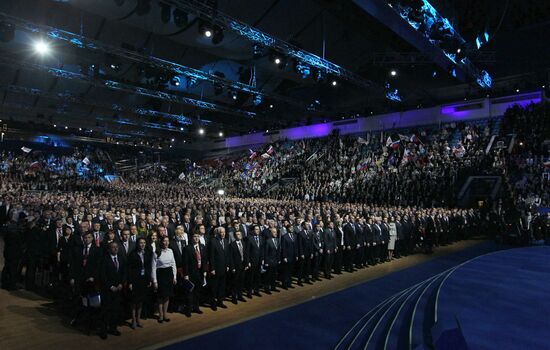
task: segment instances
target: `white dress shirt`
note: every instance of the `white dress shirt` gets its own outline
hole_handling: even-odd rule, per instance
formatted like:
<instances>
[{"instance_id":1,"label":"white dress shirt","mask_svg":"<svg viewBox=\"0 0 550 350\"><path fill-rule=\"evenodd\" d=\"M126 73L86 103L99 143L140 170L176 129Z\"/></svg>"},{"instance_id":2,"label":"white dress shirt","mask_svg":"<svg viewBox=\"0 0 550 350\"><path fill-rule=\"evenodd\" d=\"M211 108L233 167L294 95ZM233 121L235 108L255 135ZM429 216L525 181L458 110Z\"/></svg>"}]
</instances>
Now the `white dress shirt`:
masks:
<instances>
[{"instance_id":1,"label":"white dress shirt","mask_svg":"<svg viewBox=\"0 0 550 350\"><path fill-rule=\"evenodd\" d=\"M157 274L156 272L157 268L167 268L171 267L173 272L173 278L175 279L177 275L176 263L174 258L173 251L169 248L167 248L162 250L160 257L157 256L156 252L153 253L152 270L152 279L155 284L157 281Z\"/></svg>"}]
</instances>

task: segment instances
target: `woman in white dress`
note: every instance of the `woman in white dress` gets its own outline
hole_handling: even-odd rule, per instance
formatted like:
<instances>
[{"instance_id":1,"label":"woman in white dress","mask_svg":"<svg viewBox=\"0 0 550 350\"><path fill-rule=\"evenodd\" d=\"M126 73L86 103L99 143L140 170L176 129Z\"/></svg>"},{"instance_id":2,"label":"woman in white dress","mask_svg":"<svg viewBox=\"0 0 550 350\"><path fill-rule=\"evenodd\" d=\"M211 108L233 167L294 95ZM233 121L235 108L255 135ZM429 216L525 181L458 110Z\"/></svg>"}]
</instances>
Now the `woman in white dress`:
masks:
<instances>
[{"instance_id":1,"label":"woman in white dress","mask_svg":"<svg viewBox=\"0 0 550 350\"><path fill-rule=\"evenodd\" d=\"M390 218L390 223L388 224L389 228L389 236L390 236L388 244L388 257L390 261L391 259L392 261L394 252L396 240L397 240L397 228L393 217Z\"/></svg>"}]
</instances>

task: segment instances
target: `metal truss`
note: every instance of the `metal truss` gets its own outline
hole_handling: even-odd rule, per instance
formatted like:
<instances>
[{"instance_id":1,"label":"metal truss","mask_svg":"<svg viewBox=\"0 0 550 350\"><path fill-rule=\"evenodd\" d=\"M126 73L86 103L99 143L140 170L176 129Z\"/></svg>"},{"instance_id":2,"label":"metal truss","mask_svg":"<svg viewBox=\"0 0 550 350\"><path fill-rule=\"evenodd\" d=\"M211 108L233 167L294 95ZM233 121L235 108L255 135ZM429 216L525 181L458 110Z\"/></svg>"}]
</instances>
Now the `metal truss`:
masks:
<instances>
[{"instance_id":1,"label":"metal truss","mask_svg":"<svg viewBox=\"0 0 550 350\"><path fill-rule=\"evenodd\" d=\"M0 64L12 67L19 67L26 70L32 70L43 71L55 77L71 80L75 80L87 83L97 87L120 91L128 93L135 94L171 102L195 107L207 110L216 111L233 115L249 117L255 117L256 113L252 112L228 107L214 103L194 99L169 93L136 86L111 80L96 78L62 69L48 66L41 64L4 57L0 57Z\"/></svg>"},{"instance_id":2,"label":"metal truss","mask_svg":"<svg viewBox=\"0 0 550 350\"><path fill-rule=\"evenodd\" d=\"M376 65L409 65L413 64L418 65L429 65L434 63L432 57L428 54L420 52L379 52L366 56L366 60ZM487 64L496 64L496 51L472 51L468 53L469 59L473 62Z\"/></svg>"},{"instance_id":3,"label":"metal truss","mask_svg":"<svg viewBox=\"0 0 550 350\"><path fill-rule=\"evenodd\" d=\"M39 89L14 85L8 85L0 88L6 91L40 97L59 100L72 103L98 107L118 112L124 112L136 114L140 116L156 116L171 119L181 124L188 125L192 125L192 119L185 116L167 113L141 108L133 108L116 104L110 104L86 100L81 97L66 91L65 92L53 93L47 92ZM167 127L165 124L163 127L172 131L182 131L177 127ZM155 123L156 125L156 129L161 124ZM147 122L143 124L147 127Z\"/></svg>"},{"instance_id":4,"label":"metal truss","mask_svg":"<svg viewBox=\"0 0 550 350\"><path fill-rule=\"evenodd\" d=\"M104 52L104 53L117 56L127 60L152 66L184 76L190 80L207 82L225 87L232 90L245 92L254 95L259 95L266 98L283 102L306 109L306 105L302 102L285 96L258 90L254 86L235 81L228 80L206 72L156 57L144 55L136 52L103 43L83 36L59 29L43 25L38 25L24 19L8 15L4 13L0 13L0 20L5 20L12 24L17 28L24 31L34 33L42 33L50 38L63 41L79 48Z\"/></svg>"},{"instance_id":5,"label":"metal truss","mask_svg":"<svg viewBox=\"0 0 550 350\"><path fill-rule=\"evenodd\" d=\"M261 45L265 47L272 48L286 55L297 59L325 73L331 74L341 79L346 80L360 87L367 88L373 87L374 83L338 65L316 55L306 51L275 37L250 26L228 15L221 12L198 0L165 0L164 2L207 21L213 24L232 31L250 41Z\"/></svg>"}]
</instances>

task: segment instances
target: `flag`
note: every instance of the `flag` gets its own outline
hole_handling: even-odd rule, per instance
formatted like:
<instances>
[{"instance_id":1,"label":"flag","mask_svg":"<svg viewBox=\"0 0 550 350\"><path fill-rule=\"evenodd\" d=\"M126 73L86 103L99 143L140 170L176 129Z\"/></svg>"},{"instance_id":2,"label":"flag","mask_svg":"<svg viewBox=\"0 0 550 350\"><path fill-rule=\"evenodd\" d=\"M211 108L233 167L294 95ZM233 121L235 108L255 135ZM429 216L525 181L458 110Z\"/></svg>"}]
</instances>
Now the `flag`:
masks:
<instances>
[{"instance_id":1,"label":"flag","mask_svg":"<svg viewBox=\"0 0 550 350\"><path fill-rule=\"evenodd\" d=\"M549 159L545 161L544 162L543 164L545 168L550 168L550 159Z\"/></svg>"},{"instance_id":2,"label":"flag","mask_svg":"<svg viewBox=\"0 0 550 350\"><path fill-rule=\"evenodd\" d=\"M257 157L257 153L254 151L250 149L249 148L249 152L250 154L249 159L251 159L251 160L256 158Z\"/></svg>"},{"instance_id":3,"label":"flag","mask_svg":"<svg viewBox=\"0 0 550 350\"><path fill-rule=\"evenodd\" d=\"M88 157L85 157L82 161L84 164L88 166L90 163L90 159L89 161Z\"/></svg>"},{"instance_id":4,"label":"flag","mask_svg":"<svg viewBox=\"0 0 550 350\"><path fill-rule=\"evenodd\" d=\"M361 137L358 137L357 141L359 144L368 145L369 143L369 142Z\"/></svg>"},{"instance_id":5,"label":"flag","mask_svg":"<svg viewBox=\"0 0 550 350\"><path fill-rule=\"evenodd\" d=\"M361 171L364 170L368 168L368 159L364 159L357 167L357 171Z\"/></svg>"},{"instance_id":6,"label":"flag","mask_svg":"<svg viewBox=\"0 0 550 350\"><path fill-rule=\"evenodd\" d=\"M26 153L29 153L33 150L27 147L21 147L21 150Z\"/></svg>"},{"instance_id":7,"label":"flag","mask_svg":"<svg viewBox=\"0 0 550 350\"><path fill-rule=\"evenodd\" d=\"M387 147L391 146L393 142L390 136L389 135L386 141L386 147Z\"/></svg>"},{"instance_id":8,"label":"flag","mask_svg":"<svg viewBox=\"0 0 550 350\"><path fill-rule=\"evenodd\" d=\"M178 177L179 180L183 181L185 179L185 175L183 171Z\"/></svg>"},{"instance_id":9,"label":"flag","mask_svg":"<svg viewBox=\"0 0 550 350\"><path fill-rule=\"evenodd\" d=\"M267 159L271 157L270 154L266 153L265 153L261 155L262 158Z\"/></svg>"},{"instance_id":10,"label":"flag","mask_svg":"<svg viewBox=\"0 0 550 350\"><path fill-rule=\"evenodd\" d=\"M410 142L417 144L421 143L422 144L423 144L421 140L414 134L412 134L410 138Z\"/></svg>"},{"instance_id":11,"label":"flag","mask_svg":"<svg viewBox=\"0 0 550 350\"><path fill-rule=\"evenodd\" d=\"M399 148L400 140L396 140L396 141L391 142L390 147L393 149L397 149Z\"/></svg>"},{"instance_id":12,"label":"flag","mask_svg":"<svg viewBox=\"0 0 550 350\"><path fill-rule=\"evenodd\" d=\"M271 144L270 146L266 152L268 155L272 155L274 151L273 147Z\"/></svg>"},{"instance_id":13,"label":"flag","mask_svg":"<svg viewBox=\"0 0 550 350\"><path fill-rule=\"evenodd\" d=\"M409 137L405 135L399 134L398 135L400 140L403 141L409 141Z\"/></svg>"}]
</instances>

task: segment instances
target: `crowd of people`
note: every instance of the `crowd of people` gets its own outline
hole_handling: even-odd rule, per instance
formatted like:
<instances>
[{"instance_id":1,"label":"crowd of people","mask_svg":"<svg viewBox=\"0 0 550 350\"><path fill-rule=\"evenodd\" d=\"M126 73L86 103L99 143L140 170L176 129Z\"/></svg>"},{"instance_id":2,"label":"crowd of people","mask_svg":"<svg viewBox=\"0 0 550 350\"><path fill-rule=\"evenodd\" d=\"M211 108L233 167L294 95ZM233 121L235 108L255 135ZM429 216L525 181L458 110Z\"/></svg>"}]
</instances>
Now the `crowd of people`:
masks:
<instances>
[{"instance_id":1,"label":"crowd of people","mask_svg":"<svg viewBox=\"0 0 550 350\"><path fill-rule=\"evenodd\" d=\"M0 225L5 232L3 289L23 288L47 292L53 297L76 306L71 324L79 324L85 314L100 321L99 336L121 335L117 328L126 321L134 329L142 327L141 318L155 317L159 323L170 322L170 312L180 312L190 317L206 305L214 310L225 307L226 299L236 304L286 289L313 283L415 253L431 253L433 248L473 236L480 232L495 234L503 230L507 209L502 198L494 205L473 209L454 209L457 189L470 174L493 174L505 176L511 199L518 206L534 196L536 205L548 204L548 180L542 177L548 149L540 147L547 134L547 121L534 133L520 126L541 111L531 106L532 111L518 110L509 112L504 118L501 134L516 131L518 140L511 154L499 148L486 152L497 121L492 120L481 123L457 123L422 129L393 131L356 137L334 135L324 138L296 141L281 141L234 159L222 159L199 163L186 162L184 169L140 168L137 174L124 174L124 181L107 182L97 171L81 172L82 163L89 169L103 168L101 163L78 151L71 156L37 155L24 149L22 154L2 153L0 163ZM550 220L537 213L536 233L542 237L550 236ZM534 213L532 204L525 213ZM223 184L226 193L217 192Z\"/></svg>"}]
</instances>

